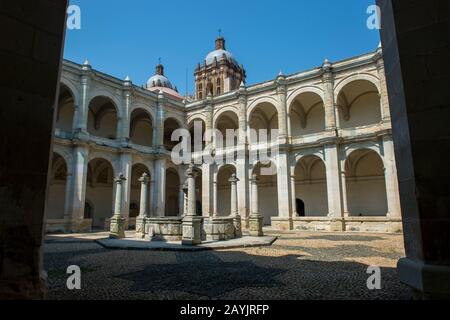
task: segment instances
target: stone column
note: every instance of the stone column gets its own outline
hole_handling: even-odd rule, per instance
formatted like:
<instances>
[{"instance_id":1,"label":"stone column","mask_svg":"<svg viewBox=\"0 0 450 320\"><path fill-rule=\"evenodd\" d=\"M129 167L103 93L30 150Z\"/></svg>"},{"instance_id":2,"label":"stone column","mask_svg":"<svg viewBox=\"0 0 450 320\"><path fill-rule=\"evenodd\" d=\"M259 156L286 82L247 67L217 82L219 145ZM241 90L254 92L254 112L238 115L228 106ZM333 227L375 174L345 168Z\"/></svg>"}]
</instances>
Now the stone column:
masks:
<instances>
[{"instance_id":1,"label":"stone column","mask_svg":"<svg viewBox=\"0 0 450 320\"><path fill-rule=\"evenodd\" d=\"M231 184L231 217L233 218L233 222L235 230L235 237L237 238L242 237L242 235L241 216L239 215L238 206L238 197L237 184L239 180L236 176L236 174L232 174L231 179L230 177L229 181Z\"/></svg>"},{"instance_id":2,"label":"stone column","mask_svg":"<svg viewBox=\"0 0 450 320\"><path fill-rule=\"evenodd\" d=\"M203 164L202 167L202 212L205 217L210 217L213 215L212 200L212 176L213 166L209 164Z\"/></svg>"},{"instance_id":3,"label":"stone column","mask_svg":"<svg viewBox=\"0 0 450 320\"><path fill-rule=\"evenodd\" d=\"M159 159L155 161L155 187L153 191L155 200L154 209L155 207L155 217L165 217L165 206L166 184L166 159Z\"/></svg>"},{"instance_id":4,"label":"stone column","mask_svg":"<svg viewBox=\"0 0 450 320\"><path fill-rule=\"evenodd\" d=\"M349 217L350 215L349 209L348 208L347 189L347 178L345 170L343 170L344 166L343 162L341 168L341 181L342 199L343 213L344 219Z\"/></svg>"},{"instance_id":5,"label":"stone column","mask_svg":"<svg viewBox=\"0 0 450 320\"><path fill-rule=\"evenodd\" d=\"M155 141L154 142L154 147L158 149L162 148L164 145L164 133L165 111L164 106L165 102L165 98L164 95L161 91L158 95L158 100L156 116L156 126L155 124L156 134L154 134L154 136Z\"/></svg>"},{"instance_id":6,"label":"stone column","mask_svg":"<svg viewBox=\"0 0 450 320\"><path fill-rule=\"evenodd\" d=\"M385 178L387 199L388 209L388 213L387 217L393 221L390 224L389 232L400 232L402 231L400 198L399 193L399 189L395 159L394 148L393 141L391 136L384 136L383 139L384 161L385 169Z\"/></svg>"},{"instance_id":7,"label":"stone column","mask_svg":"<svg viewBox=\"0 0 450 320\"><path fill-rule=\"evenodd\" d=\"M150 198L149 215L150 217L154 217L155 215L155 191L154 193L155 187L155 182L152 176L152 180L150 182L150 188L149 192Z\"/></svg>"},{"instance_id":8,"label":"stone column","mask_svg":"<svg viewBox=\"0 0 450 320\"><path fill-rule=\"evenodd\" d=\"M218 183L217 178L218 180L218 174L217 170L214 170L213 187L213 217L218 217L219 214L218 209Z\"/></svg>"},{"instance_id":9,"label":"stone column","mask_svg":"<svg viewBox=\"0 0 450 320\"><path fill-rule=\"evenodd\" d=\"M450 18L447 1L428 1L414 2L406 0L377 0L377 4L380 8L384 27L380 30L383 47L386 75L391 111L393 138L394 142L403 219L406 258L399 260L397 272L401 281L414 289L416 299L450 299L450 174L448 158L450 154L450 126L448 122L450 115L449 83L450 75L448 64L443 57L447 57L450 40L448 36L448 22ZM426 61L427 68L422 67ZM414 20L410 17L421 17Z\"/></svg>"},{"instance_id":10,"label":"stone column","mask_svg":"<svg viewBox=\"0 0 450 320\"><path fill-rule=\"evenodd\" d=\"M60 79L65 29L67 17L66 11L68 0L34 1L17 0L15 1L1 1L0 20L2 25L0 50L2 58L0 64L2 78L0 89L2 99L0 115L0 131L2 151L0 161L0 300L32 300L45 299L45 285L46 277L43 268L43 243L45 231L45 209L48 174L54 131L52 127L58 99L58 87Z\"/></svg>"},{"instance_id":11,"label":"stone column","mask_svg":"<svg viewBox=\"0 0 450 320\"><path fill-rule=\"evenodd\" d=\"M279 128L279 140L282 145L287 142L287 100L286 77L280 73L280 74L277 78L277 91L279 102L278 112Z\"/></svg>"},{"instance_id":12,"label":"stone column","mask_svg":"<svg viewBox=\"0 0 450 320\"><path fill-rule=\"evenodd\" d=\"M336 144L329 144L325 146L326 168L327 188L329 217L330 219L330 231L344 231L343 211L342 204L341 173L339 160L338 155L338 148Z\"/></svg>"},{"instance_id":13,"label":"stone column","mask_svg":"<svg viewBox=\"0 0 450 320\"><path fill-rule=\"evenodd\" d=\"M128 146L130 138L130 115L131 105L132 87L132 83L128 76L123 83L123 103L124 107L122 109L122 113L119 120L119 126L118 135L119 133L118 139L124 147Z\"/></svg>"},{"instance_id":14,"label":"stone column","mask_svg":"<svg viewBox=\"0 0 450 320\"><path fill-rule=\"evenodd\" d=\"M290 168L288 162L288 155L286 151L280 151L277 161L277 177L278 199L278 217L272 218L272 225L276 226L283 230L291 230L293 226L292 219L291 197L291 193Z\"/></svg>"},{"instance_id":15,"label":"stone column","mask_svg":"<svg viewBox=\"0 0 450 320\"><path fill-rule=\"evenodd\" d=\"M110 233L110 238L115 239L121 239L125 238L125 220L122 216L120 211L122 207L122 183L127 180L122 173L115 179L116 186L115 207L113 218L112 216L111 220Z\"/></svg>"},{"instance_id":16,"label":"stone column","mask_svg":"<svg viewBox=\"0 0 450 320\"><path fill-rule=\"evenodd\" d=\"M295 174L291 174L290 178L291 180L291 192L292 214L292 218L297 217L298 215L296 203L297 202L296 191L296 179Z\"/></svg>"},{"instance_id":17,"label":"stone column","mask_svg":"<svg viewBox=\"0 0 450 320\"><path fill-rule=\"evenodd\" d=\"M77 124L75 129L80 132L87 133L88 120L89 108L89 103L88 99L89 97L90 81L92 68L87 59L82 66L81 85L81 96L80 103L82 105L78 108L77 117Z\"/></svg>"},{"instance_id":18,"label":"stone column","mask_svg":"<svg viewBox=\"0 0 450 320\"><path fill-rule=\"evenodd\" d=\"M184 206L183 207L182 215L184 218L187 214L188 210L188 184L186 180L182 187L183 191Z\"/></svg>"},{"instance_id":19,"label":"stone column","mask_svg":"<svg viewBox=\"0 0 450 320\"><path fill-rule=\"evenodd\" d=\"M251 210L252 211L249 218L249 232L250 236L259 237L263 236L263 218L261 214L260 216L259 209L258 186L258 178L255 173L250 181L251 183L251 199L252 203Z\"/></svg>"},{"instance_id":20,"label":"stone column","mask_svg":"<svg viewBox=\"0 0 450 320\"><path fill-rule=\"evenodd\" d=\"M237 184L238 196L238 212L242 220L244 228L248 228L249 208L249 193L250 195L248 182L249 178L248 162L249 164L248 149L248 135L247 128L248 130L247 115L247 91L243 82L239 89L239 96L238 100L239 104L239 133L238 156L236 165L236 169L238 180Z\"/></svg>"},{"instance_id":21,"label":"stone column","mask_svg":"<svg viewBox=\"0 0 450 320\"><path fill-rule=\"evenodd\" d=\"M68 185L66 191L70 193L66 197L67 201L65 205L65 210L66 232L85 232L91 230L91 225L88 226L84 224L84 214L86 194L87 176L89 157L89 149L83 145L77 145L74 150L72 164L72 173L70 178L67 182Z\"/></svg>"},{"instance_id":22,"label":"stone column","mask_svg":"<svg viewBox=\"0 0 450 320\"><path fill-rule=\"evenodd\" d=\"M337 114L335 109L334 92L334 83L331 63L326 59L322 66L322 70L323 74L322 79L324 91L324 97L325 119L325 126L327 130L332 130L336 129L336 120Z\"/></svg>"},{"instance_id":23,"label":"stone column","mask_svg":"<svg viewBox=\"0 0 450 320\"><path fill-rule=\"evenodd\" d=\"M138 217L136 220L136 234L139 236L145 236L145 223L146 217L147 219L149 215L148 212L148 192L149 176L145 172L139 180L141 183L140 206L140 212Z\"/></svg>"},{"instance_id":24,"label":"stone column","mask_svg":"<svg viewBox=\"0 0 450 320\"><path fill-rule=\"evenodd\" d=\"M374 57L377 67L378 74L379 78L380 90L379 94L380 96L382 119L386 122L390 122L391 118L389 104L389 99L387 89L385 71L384 65L383 54L381 46L377 49L377 53Z\"/></svg>"},{"instance_id":25,"label":"stone column","mask_svg":"<svg viewBox=\"0 0 450 320\"><path fill-rule=\"evenodd\" d=\"M192 164L188 169L186 173L188 189L187 209L187 213L183 220L183 226L182 245L197 245L201 243L201 229L202 217L196 217L196 193L195 182L197 174L197 171Z\"/></svg>"},{"instance_id":26,"label":"stone column","mask_svg":"<svg viewBox=\"0 0 450 320\"><path fill-rule=\"evenodd\" d=\"M122 206L120 211L122 216L125 220L125 228L128 229L129 221L130 204L131 190L132 171L133 161L131 153L125 152L120 155L120 172L124 175L125 179L126 179L122 185L122 200L121 204Z\"/></svg>"}]
</instances>

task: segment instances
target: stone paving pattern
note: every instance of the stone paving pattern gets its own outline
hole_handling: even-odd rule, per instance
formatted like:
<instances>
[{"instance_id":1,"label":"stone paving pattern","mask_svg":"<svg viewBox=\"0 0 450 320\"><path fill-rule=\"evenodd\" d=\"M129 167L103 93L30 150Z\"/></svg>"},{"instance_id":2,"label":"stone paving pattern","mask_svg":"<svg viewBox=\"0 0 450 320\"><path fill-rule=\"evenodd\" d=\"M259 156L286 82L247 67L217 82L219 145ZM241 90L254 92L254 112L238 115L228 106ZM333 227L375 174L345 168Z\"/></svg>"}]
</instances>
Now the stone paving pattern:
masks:
<instances>
[{"instance_id":1,"label":"stone paving pattern","mask_svg":"<svg viewBox=\"0 0 450 320\"><path fill-rule=\"evenodd\" d=\"M409 299L410 295L408 288L401 284L397 278L395 267L398 259L404 255L402 235L374 234L302 233L277 234L280 238L270 247L248 248L198 252L135 251L107 250L93 241L105 235L77 235L57 237L48 237L45 246L45 267L48 273L48 299L87 299L91 300L108 299L221 299L243 300L252 299L270 300L275 299L356 299ZM73 264L82 267L82 289L78 291L69 291L66 287L66 268ZM365 271L370 264L380 266L382 270L382 290L371 291L367 289L366 283L368 276Z\"/></svg>"}]
</instances>

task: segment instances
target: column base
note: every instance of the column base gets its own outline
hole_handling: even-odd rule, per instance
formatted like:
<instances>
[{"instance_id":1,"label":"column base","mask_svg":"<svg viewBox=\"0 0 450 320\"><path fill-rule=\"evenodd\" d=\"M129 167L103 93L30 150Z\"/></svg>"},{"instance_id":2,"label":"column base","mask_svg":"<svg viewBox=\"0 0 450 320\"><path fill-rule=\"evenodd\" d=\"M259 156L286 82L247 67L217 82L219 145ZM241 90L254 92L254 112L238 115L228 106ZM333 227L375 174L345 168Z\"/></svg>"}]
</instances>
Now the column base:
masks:
<instances>
[{"instance_id":1,"label":"column base","mask_svg":"<svg viewBox=\"0 0 450 320\"><path fill-rule=\"evenodd\" d=\"M109 237L112 239L124 239L125 237L125 229L126 219L117 217L113 217L110 221L110 233Z\"/></svg>"},{"instance_id":2,"label":"column base","mask_svg":"<svg viewBox=\"0 0 450 320\"><path fill-rule=\"evenodd\" d=\"M240 216L238 215L233 217L233 223L235 231L235 238L241 238L242 236L242 221Z\"/></svg>"},{"instance_id":3,"label":"column base","mask_svg":"<svg viewBox=\"0 0 450 320\"><path fill-rule=\"evenodd\" d=\"M330 224L330 232L342 232L346 230L344 219L335 218L331 218Z\"/></svg>"},{"instance_id":4,"label":"column base","mask_svg":"<svg viewBox=\"0 0 450 320\"><path fill-rule=\"evenodd\" d=\"M189 245L191 246L201 244L201 227L203 218L201 217L191 216L187 216L183 218L182 225L182 245Z\"/></svg>"},{"instance_id":5,"label":"column base","mask_svg":"<svg viewBox=\"0 0 450 320\"><path fill-rule=\"evenodd\" d=\"M292 218L274 217L272 217L271 220L271 227L276 230L284 231L288 231L293 230L293 222Z\"/></svg>"},{"instance_id":6,"label":"column base","mask_svg":"<svg viewBox=\"0 0 450 320\"><path fill-rule=\"evenodd\" d=\"M255 237L260 237L264 236L263 229L263 217L260 215L250 215L249 220L249 232L250 236Z\"/></svg>"},{"instance_id":7,"label":"column base","mask_svg":"<svg viewBox=\"0 0 450 320\"><path fill-rule=\"evenodd\" d=\"M397 268L400 281L412 288L414 291L414 298L425 300L434 299L450 299L450 266L446 265L431 265L418 261L412 260L408 258L404 258L399 260Z\"/></svg>"},{"instance_id":8,"label":"column base","mask_svg":"<svg viewBox=\"0 0 450 320\"><path fill-rule=\"evenodd\" d=\"M135 233L136 231L136 236L144 238L145 236L145 230L146 218L142 217L138 217L137 219L136 217L136 226Z\"/></svg>"}]
</instances>

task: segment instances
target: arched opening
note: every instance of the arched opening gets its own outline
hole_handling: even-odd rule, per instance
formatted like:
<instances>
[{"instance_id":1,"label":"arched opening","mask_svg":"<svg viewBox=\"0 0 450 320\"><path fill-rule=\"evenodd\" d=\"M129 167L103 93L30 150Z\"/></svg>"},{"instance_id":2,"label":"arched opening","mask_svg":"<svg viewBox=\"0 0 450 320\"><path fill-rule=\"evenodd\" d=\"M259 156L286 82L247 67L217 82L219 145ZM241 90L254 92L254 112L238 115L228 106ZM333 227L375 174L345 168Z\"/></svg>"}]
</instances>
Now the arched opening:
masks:
<instances>
[{"instance_id":1,"label":"arched opening","mask_svg":"<svg viewBox=\"0 0 450 320\"><path fill-rule=\"evenodd\" d=\"M53 153L53 159L52 166L51 177L47 199L47 219L51 220L54 219L56 220L64 218L65 198L67 179L67 174L68 174L66 161L59 154Z\"/></svg>"},{"instance_id":2,"label":"arched opening","mask_svg":"<svg viewBox=\"0 0 450 320\"><path fill-rule=\"evenodd\" d=\"M307 92L299 95L292 103L290 111L291 136L296 137L303 135L317 133L321 132L325 130L325 113L323 99L315 93Z\"/></svg>"},{"instance_id":3,"label":"arched opening","mask_svg":"<svg viewBox=\"0 0 450 320\"><path fill-rule=\"evenodd\" d=\"M377 87L372 82L365 80L358 80L350 83L345 86L338 95L337 104L339 110L340 128L351 128L376 124L380 123L382 119L381 114L381 102L379 93Z\"/></svg>"},{"instance_id":4,"label":"arched opening","mask_svg":"<svg viewBox=\"0 0 450 320\"><path fill-rule=\"evenodd\" d=\"M72 132L73 130L74 115L75 107L75 100L73 94L67 86L60 84L60 90L58 102L58 106L56 118L55 128L61 131L68 132Z\"/></svg>"},{"instance_id":5,"label":"arched opening","mask_svg":"<svg viewBox=\"0 0 450 320\"><path fill-rule=\"evenodd\" d=\"M279 129L278 122L278 114L277 110L275 106L269 103L264 102L258 105L253 111L250 117L249 125L251 130L250 135L251 142L255 143L264 141L260 138L260 134L264 135L267 142L271 141L272 137L271 130ZM266 130L268 134L262 134L265 132L260 130ZM256 136L252 135L256 134Z\"/></svg>"},{"instance_id":6,"label":"arched opening","mask_svg":"<svg viewBox=\"0 0 450 320\"><path fill-rule=\"evenodd\" d=\"M84 215L84 219L93 219L94 217L94 209L91 203L85 202Z\"/></svg>"},{"instance_id":7,"label":"arched opening","mask_svg":"<svg viewBox=\"0 0 450 320\"><path fill-rule=\"evenodd\" d=\"M100 96L95 98L91 101L89 105L88 122L88 131L91 135L99 137L113 140L117 138L117 132L118 120L117 109L114 103L107 97Z\"/></svg>"},{"instance_id":8,"label":"arched opening","mask_svg":"<svg viewBox=\"0 0 450 320\"><path fill-rule=\"evenodd\" d=\"M130 139L133 144L145 146L152 147L153 143L153 122L151 117L149 113L141 109L137 109L132 112L131 116L130 129Z\"/></svg>"},{"instance_id":9,"label":"arched opening","mask_svg":"<svg viewBox=\"0 0 450 320\"><path fill-rule=\"evenodd\" d=\"M297 197L296 202L296 211L298 216L301 217L305 217L306 215L306 210L305 203L302 199L298 199Z\"/></svg>"},{"instance_id":10,"label":"arched opening","mask_svg":"<svg viewBox=\"0 0 450 320\"><path fill-rule=\"evenodd\" d=\"M236 174L236 168L232 165L228 165L221 167L217 175L217 210L218 216L227 217L231 215L231 184L228 180L231 178L232 174Z\"/></svg>"},{"instance_id":11,"label":"arched opening","mask_svg":"<svg viewBox=\"0 0 450 320\"><path fill-rule=\"evenodd\" d=\"M207 97L209 95L213 96L214 94L214 87L213 83L209 82L207 85L206 89L206 93Z\"/></svg>"},{"instance_id":12,"label":"arched opening","mask_svg":"<svg viewBox=\"0 0 450 320\"><path fill-rule=\"evenodd\" d=\"M150 191L151 186L150 182L151 178L150 172L146 166L141 164L135 164L132 168L131 181L130 204L130 213L129 217L134 218L138 217L140 212L141 194L141 189L142 185L140 181L139 181L145 172L148 175L149 179L147 199L147 212L149 213L151 208L150 199L151 189Z\"/></svg>"},{"instance_id":13,"label":"arched opening","mask_svg":"<svg viewBox=\"0 0 450 320\"><path fill-rule=\"evenodd\" d=\"M93 209L90 216L93 216L93 228L100 229L105 229L105 220L111 218L113 214L113 204L114 182L114 173L112 165L106 159L94 159L89 162L88 167L86 193L86 203Z\"/></svg>"},{"instance_id":14,"label":"arched opening","mask_svg":"<svg viewBox=\"0 0 450 320\"><path fill-rule=\"evenodd\" d=\"M237 146L238 142L239 134L239 121L238 116L233 111L227 111L220 115L216 122L216 129L221 132L222 138L221 144L223 148L229 148ZM232 130L228 135L227 130Z\"/></svg>"},{"instance_id":15,"label":"arched opening","mask_svg":"<svg viewBox=\"0 0 450 320\"><path fill-rule=\"evenodd\" d=\"M198 149L204 150L205 146L204 136L206 130L206 126L204 121L200 119L194 119L189 125L189 129L191 140L191 152L195 152ZM196 128L198 128L197 130L201 128L200 134L196 134Z\"/></svg>"},{"instance_id":16,"label":"arched opening","mask_svg":"<svg viewBox=\"0 0 450 320\"><path fill-rule=\"evenodd\" d=\"M350 216L386 216L388 210L386 188L383 162L381 158L375 151L363 149L352 152L348 158L345 165L348 209Z\"/></svg>"},{"instance_id":17,"label":"arched opening","mask_svg":"<svg viewBox=\"0 0 450 320\"><path fill-rule=\"evenodd\" d=\"M259 162L254 168L252 174L256 174L259 180L258 185L259 210L264 219L264 225L271 225L271 217L278 217L278 198L277 177L277 173L272 170L273 168L277 168L273 162L268 165L263 165Z\"/></svg>"},{"instance_id":18,"label":"arched opening","mask_svg":"<svg viewBox=\"0 0 450 320\"><path fill-rule=\"evenodd\" d=\"M180 216L180 201L179 197L180 193L180 178L178 172L174 168L170 168L166 170L166 184L165 207L165 216L169 217L173 217Z\"/></svg>"},{"instance_id":19,"label":"arched opening","mask_svg":"<svg viewBox=\"0 0 450 320\"><path fill-rule=\"evenodd\" d=\"M198 171L196 178L196 212L197 216L201 216L203 215L202 208L202 172L199 168Z\"/></svg>"},{"instance_id":20,"label":"arched opening","mask_svg":"<svg viewBox=\"0 0 450 320\"><path fill-rule=\"evenodd\" d=\"M299 216L314 217L325 217L329 214L328 204L326 170L324 162L318 156L305 156L297 164L295 170L295 196L298 202L297 207L300 206L301 211L297 208L297 213Z\"/></svg>"},{"instance_id":21,"label":"arched opening","mask_svg":"<svg viewBox=\"0 0 450 320\"><path fill-rule=\"evenodd\" d=\"M172 118L167 118L164 124L164 144L165 148L169 151L172 151L174 147L180 143L181 139L180 137L180 141L172 141L172 135L174 131L181 128L181 126L178 121Z\"/></svg>"}]
</instances>

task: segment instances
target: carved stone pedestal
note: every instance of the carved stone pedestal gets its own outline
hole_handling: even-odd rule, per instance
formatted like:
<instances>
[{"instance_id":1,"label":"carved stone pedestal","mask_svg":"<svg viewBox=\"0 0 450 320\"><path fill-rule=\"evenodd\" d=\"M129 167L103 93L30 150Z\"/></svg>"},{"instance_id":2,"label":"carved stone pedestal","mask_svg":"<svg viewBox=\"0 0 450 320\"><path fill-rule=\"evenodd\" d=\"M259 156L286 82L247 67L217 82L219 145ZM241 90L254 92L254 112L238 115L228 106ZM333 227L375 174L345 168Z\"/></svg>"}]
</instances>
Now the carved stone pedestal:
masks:
<instances>
[{"instance_id":1,"label":"carved stone pedestal","mask_svg":"<svg viewBox=\"0 0 450 320\"><path fill-rule=\"evenodd\" d=\"M249 232L250 236L256 237L260 237L264 236L263 229L263 218L261 215L257 215L251 214L249 220Z\"/></svg>"},{"instance_id":2,"label":"carved stone pedestal","mask_svg":"<svg viewBox=\"0 0 450 320\"><path fill-rule=\"evenodd\" d=\"M112 219L111 217L110 232L110 238L113 239L124 239L125 237L125 223L126 219L119 217L113 217Z\"/></svg>"},{"instance_id":3,"label":"carved stone pedestal","mask_svg":"<svg viewBox=\"0 0 450 320\"><path fill-rule=\"evenodd\" d=\"M183 219L182 228L182 244L185 245L196 245L201 244L201 233L202 219L201 217L187 216Z\"/></svg>"},{"instance_id":4,"label":"carved stone pedestal","mask_svg":"<svg viewBox=\"0 0 450 320\"><path fill-rule=\"evenodd\" d=\"M235 232L235 238L239 238L242 237L242 223L240 215L237 215L233 217L233 221Z\"/></svg>"}]
</instances>

